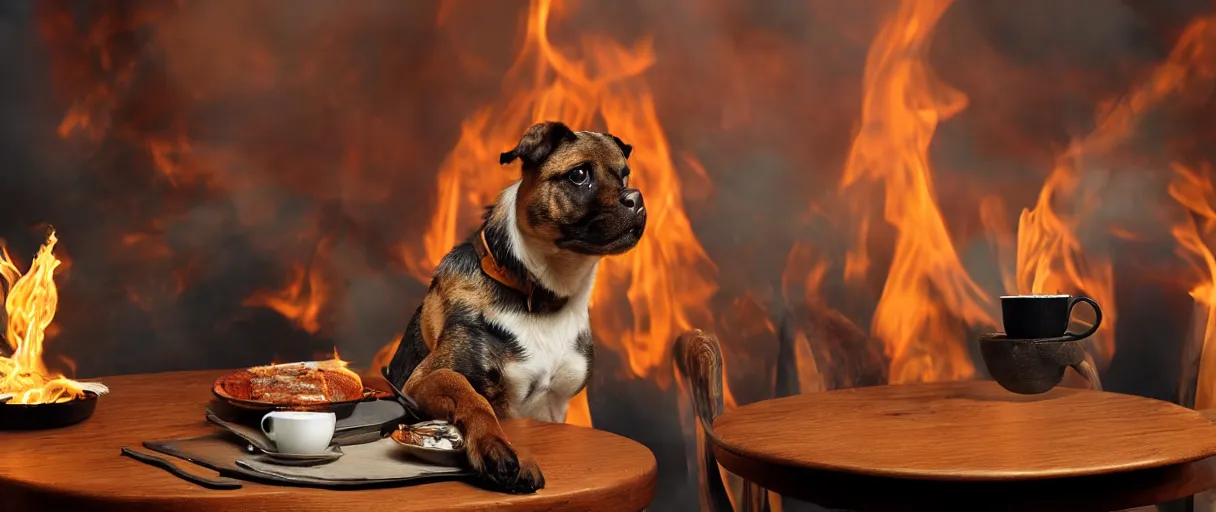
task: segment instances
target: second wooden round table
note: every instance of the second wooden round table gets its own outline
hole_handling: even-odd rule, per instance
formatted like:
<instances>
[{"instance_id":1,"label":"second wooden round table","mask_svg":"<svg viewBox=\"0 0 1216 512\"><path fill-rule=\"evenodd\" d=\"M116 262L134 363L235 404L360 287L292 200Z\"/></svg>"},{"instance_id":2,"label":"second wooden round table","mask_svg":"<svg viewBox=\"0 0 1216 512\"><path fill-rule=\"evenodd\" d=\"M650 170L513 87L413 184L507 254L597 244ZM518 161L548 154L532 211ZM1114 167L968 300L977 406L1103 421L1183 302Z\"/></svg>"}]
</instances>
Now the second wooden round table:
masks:
<instances>
[{"instance_id":1,"label":"second wooden round table","mask_svg":"<svg viewBox=\"0 0 1216 512\"><path fill-rule=\"evenodd\" d=\"M719 440L714 452L722 466L771 490L828 506L863 509L973 506L1049 507L1073 510L1108 510L1156 503L1187 496L1216 486L1212 457L1216 452L1216 426L1197 412L1168 403L1135 396L1064 388L1033 396L1015 395L986 380L966 382L869 387L793 396L751 404L723 414L714 423Z\"/></svg>"},{"instance_id":2,"label":"second wooden round table","mask_svg":"<svg viewBox=\"0 0 1216 512\"><path fill-rule=\"evenodd\" d=\"M655 458L647 448L633 441L607 432L575 426L527 421L506 421L503 426L510 440L531 452L546 476L546 488L530 495L511 495L483 490L462 482L445 482L386 489L339 491L264 485L246 482L241 490L208 490L176 477L163 470L120 456L120 447L129 446L145 452L140 442L201 435L215 429L204 420L204 408L211 398L211 383L225 371L196 371L101 378L114 392L100 399L95 415L81 424L56 430L0 434L0 494L4 510L249 510L272 511L337 510L418 511L593 510L639 511L647 506L654 495L657 470ZM216 472L158 453L189 472L214 477Z\"/></svg>"}]
</instances>

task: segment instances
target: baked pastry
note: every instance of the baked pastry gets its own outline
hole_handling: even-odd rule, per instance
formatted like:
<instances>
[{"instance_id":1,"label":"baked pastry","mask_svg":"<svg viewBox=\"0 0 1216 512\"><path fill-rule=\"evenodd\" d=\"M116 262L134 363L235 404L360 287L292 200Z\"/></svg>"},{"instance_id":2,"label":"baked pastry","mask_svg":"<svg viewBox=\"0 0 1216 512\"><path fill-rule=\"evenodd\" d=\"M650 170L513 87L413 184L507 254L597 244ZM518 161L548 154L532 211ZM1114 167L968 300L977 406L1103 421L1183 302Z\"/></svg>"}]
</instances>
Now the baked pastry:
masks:
<instances>
[{"instance_id":1,"label":"baked pastry","mask_svg":"<svg viewBox=\"0 0 1216 512\"><path fill-rule=\"evenodd\" d=\"M282 405L303 405L356 400L362 397L363 385L359 376L345 367L343 361L329 360L253 367L224 377L218 384L222 388L223 394L233 398Z\"/></svg>"}]
</instances>

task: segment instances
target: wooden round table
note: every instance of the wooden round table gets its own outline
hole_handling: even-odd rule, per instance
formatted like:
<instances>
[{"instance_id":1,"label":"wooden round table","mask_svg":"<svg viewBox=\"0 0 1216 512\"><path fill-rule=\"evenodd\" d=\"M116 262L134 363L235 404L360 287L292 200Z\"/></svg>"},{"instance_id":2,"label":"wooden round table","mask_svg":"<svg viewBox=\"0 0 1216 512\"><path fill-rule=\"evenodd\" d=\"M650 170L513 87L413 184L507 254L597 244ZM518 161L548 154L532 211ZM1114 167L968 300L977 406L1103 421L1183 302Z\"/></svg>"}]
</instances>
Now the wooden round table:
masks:
<instances>
[{"instance_id":1,"label":"wooden round table","mask_svg":"<svg viewBox=\"0 0 1216 512\"><path fill-rule=\"evenodd\" d=\"M547 487L531 495L511 495L483 490L462 482L444 482L385 489L341 491L265 485L247 482L238 490L209 490L178 478L161 469L119 455L125 445L147 452L140 444L144 441L203 435L215 428L204 420L204 408L211 399L210 386L222 371L196 371L100 378L113 392L101 398L93 417L80 424L56 430L0 433L0 490L5 510L226 510L297 511L306 510L453 511L560 510L615 510L635 512L646 508L655 493L657 466L653 454L645 447L626 438L590 428L521 420L503 422L510 441L530 451L545 474ZM215 478L215 472L169 456L163 456L190 472Z\"/></svg>"},{"instance_id":2,"label":"wooden round table","mask_svg":"<svg viewBox=\"0 0 1216 512\"><path fill-rule=\"evenodd\" d=\"M869 387L800 395L759 402L729 411L715 419L715 456L726 469L775 492L832 508L859 510L971 509L1060 510L1116 510L1179 499L1216 486L1216 426L1198 412L1161 401L1127 395L1061 387L1040 395L1015 395L988 381L964 382Z\"/></svg>"}]
</instances>

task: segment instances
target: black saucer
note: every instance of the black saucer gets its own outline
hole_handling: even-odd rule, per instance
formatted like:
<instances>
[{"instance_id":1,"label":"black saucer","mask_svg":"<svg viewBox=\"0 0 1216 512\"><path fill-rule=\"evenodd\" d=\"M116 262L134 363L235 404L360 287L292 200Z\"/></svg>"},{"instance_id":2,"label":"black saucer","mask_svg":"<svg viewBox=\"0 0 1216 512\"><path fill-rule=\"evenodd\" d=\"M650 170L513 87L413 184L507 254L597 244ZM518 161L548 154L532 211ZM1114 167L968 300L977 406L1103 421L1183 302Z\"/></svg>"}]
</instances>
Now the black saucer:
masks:
<instances>
[{"instance_id":1,"label":"black saucer","mask_svg":"<svg viewBox=\"0 0 1216 512\"><path fill-rule=\"evenodd\" d=\"M1061 382L1067 368L1072 367L1086 379L1094 389L1101 390L1101 384L1096 371L1089 362L1082 340L1066 337L1035 339L1020 339L1008 338L1004 333L991 333L980 336L980 352L990 375L1005 389L1018 394L1039 394L1050 390Z\"/></svg>"}]
</instances>

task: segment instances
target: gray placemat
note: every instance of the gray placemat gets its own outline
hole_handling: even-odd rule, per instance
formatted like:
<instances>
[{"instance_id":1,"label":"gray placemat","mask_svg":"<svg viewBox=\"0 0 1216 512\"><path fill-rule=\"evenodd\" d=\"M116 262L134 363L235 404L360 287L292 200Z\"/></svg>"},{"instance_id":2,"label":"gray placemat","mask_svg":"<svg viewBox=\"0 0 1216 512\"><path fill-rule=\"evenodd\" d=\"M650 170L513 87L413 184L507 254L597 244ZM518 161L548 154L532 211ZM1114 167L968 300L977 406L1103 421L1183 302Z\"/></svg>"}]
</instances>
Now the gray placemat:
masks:
<instances>
[{"instance_id":1,"label":"gray placemat","mask_svg":"<svg viewBox=\"0 0 1216 512\"><path fill-rule=\"evenodd\" d=\"M459 474L465 472L460 468L439 466L426 463L408 456L394 440L387 438L375 442L343 447L344 455L336 461L322 465L301 467L277 465L264 455L254 455L236 460L237 465L257 472L287 479L304 479L312 481L339 481L346 482L355 481L396 480L413 478L419 475L441 473Z\"/></svg>"},{"instance_id":2,"label":"gray placemat","mask_svg":"<svg viewBox=\"0 0 1216 512\"><path fill-rule=\"evenodd\" d=\"M154 451L176 457L219 472L222 476L279 485L303 486L336 489L352 489L400 486L436 481L458 479L473 475L470 471L460 468L429 465L415 460L403 459L404 454L392 454L384 442L397 444L390 439L343 448L345 455L336 461L325 465L306 468L260 465L260 469L253 469L254 464L266 460L245 450L246 442L230 432L217 428L214 433L192 438L144 442L143 446ZM292 473L298 469L319 470L340 463L346 463L323 474L308 474ZM361 464L377 467L374 472L362 472ZM397 466L396 471L388 471L383 466ZM369 450L359 450L366 446Z\"/></svg>"}]
</instances>

